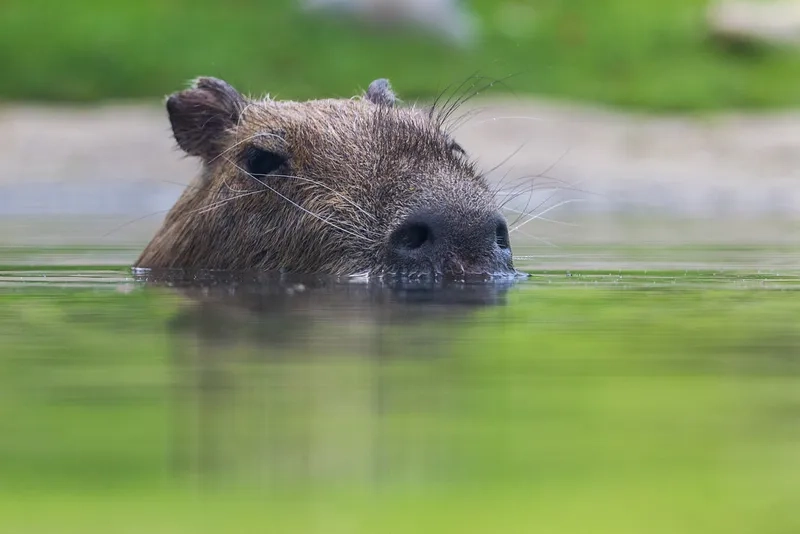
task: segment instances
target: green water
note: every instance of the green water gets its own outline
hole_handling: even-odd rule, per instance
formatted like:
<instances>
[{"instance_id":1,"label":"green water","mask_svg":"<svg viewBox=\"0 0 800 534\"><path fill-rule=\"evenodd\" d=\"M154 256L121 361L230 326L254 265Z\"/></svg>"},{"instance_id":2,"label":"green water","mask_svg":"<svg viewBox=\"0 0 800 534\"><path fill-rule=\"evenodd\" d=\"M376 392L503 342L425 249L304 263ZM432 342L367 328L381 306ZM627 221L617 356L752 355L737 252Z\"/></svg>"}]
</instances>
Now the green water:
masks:
<instances>
[{"instance_id":1,"label":"green water","mask_svg":"<svg viewBox=\"0 0 800 534\"><path fill-rule=\"evenodd\" d=\"M797 533L800 523L800 272L789 269L743 269L735 262L704 269L533 271L531 279L512 285L452 286L431 290L395 289L361 284L325 284L205 278L151 286L136 280L125 267L59 265L60 252L40 264L10 256L0 274L0 533L392 532L673 533Z\"/></svg>"}]
</instances>

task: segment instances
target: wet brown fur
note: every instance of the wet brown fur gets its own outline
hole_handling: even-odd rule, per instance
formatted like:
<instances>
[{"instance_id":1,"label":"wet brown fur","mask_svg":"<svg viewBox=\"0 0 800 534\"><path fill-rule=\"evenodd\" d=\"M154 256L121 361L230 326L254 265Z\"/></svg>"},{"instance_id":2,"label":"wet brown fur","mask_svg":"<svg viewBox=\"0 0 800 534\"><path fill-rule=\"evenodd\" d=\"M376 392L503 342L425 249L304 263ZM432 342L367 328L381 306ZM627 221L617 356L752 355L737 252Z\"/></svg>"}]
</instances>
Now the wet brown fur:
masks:
<instances>
[{"instance_id":1,"label":"wet brown fur","mask_svg":"<svg viewBox=\"0 0 800 534\"><path fill-rule=\"evenodd\" d=\"M137 267L242 270L278 270L287 272L336 274L383 273L393 270L389 258L389 235L411 212L433 206L440 207L463 231L463 248L457 247L443 260L464 270L491 270L485 252L469 243L472 221L482 220L497 209L486 182L428 109L394 106L394 96L384 82L375 82L362 98L302 102L246 99L223 81L201 77L188 89L174 95L166 102L178 146L203 161L203 170L193 185L187 188L167 216L163 225L136 262ZM253 176L245 171L248 151L255 147L286 158L286 164L267 176Z\"/></svg>"}]
</instances>

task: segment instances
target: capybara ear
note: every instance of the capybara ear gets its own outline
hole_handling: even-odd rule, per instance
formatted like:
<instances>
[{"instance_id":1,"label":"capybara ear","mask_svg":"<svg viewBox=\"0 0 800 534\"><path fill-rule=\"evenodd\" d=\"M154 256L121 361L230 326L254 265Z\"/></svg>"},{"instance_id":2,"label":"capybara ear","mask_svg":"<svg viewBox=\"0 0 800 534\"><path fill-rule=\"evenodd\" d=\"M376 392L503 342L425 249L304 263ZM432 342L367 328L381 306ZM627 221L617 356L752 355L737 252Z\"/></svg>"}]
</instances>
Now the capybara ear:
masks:
<instances>
[{"instance_id":1,"label":"capybara ear","mask_svg":"<svg viewBox=\"0 0 800 534\"><path fill-rule=\"evenodd\" d=\"M225 81L210 77L202 77L196 79L190 88L173 94L166 100L166 105L175 138L179 146L188 154L201 157L208 161L216 157L225 150L225 142L226 132L238 122L241 113L246 105L246 99L234 88Z\"/></svg>"},{"instance_id":2,"label":"capybara ear","mask_svg":"<svg viewBox=\"0 0 800 534\"><path fill-rule=\"evenodd\" d=\"M368 88L365 97L369 101L377 105L387 107L393 107L396 101L396 97L388 80L384 79L379 79L372 82Z\"/></svg>"}]
</instances>

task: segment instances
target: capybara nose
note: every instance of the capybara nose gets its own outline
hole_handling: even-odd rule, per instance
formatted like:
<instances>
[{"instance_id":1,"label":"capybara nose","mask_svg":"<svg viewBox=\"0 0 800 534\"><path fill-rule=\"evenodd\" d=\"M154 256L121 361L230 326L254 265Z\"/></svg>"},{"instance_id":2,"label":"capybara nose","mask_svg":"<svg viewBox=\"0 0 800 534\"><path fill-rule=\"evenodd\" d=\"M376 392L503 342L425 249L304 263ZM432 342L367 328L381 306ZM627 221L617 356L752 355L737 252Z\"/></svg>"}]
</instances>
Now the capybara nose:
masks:
<instances>
[{"instance_id":1,"label":"capybara nose","mask_svg":"<svg viewBox=\"0 0 800 534\"><path fill-rule=\"evenodd\" d=\"M504 262L510 259L510 247L507 223L500 213L466 213L451 209L423 210L412 213L390 234L390 263L400 271L433 271L438 272L455 270L456 272L473 271L491 271L498 262Z\"/></svg>"},{"instance_id":2,"label":"capybara nose","mask_svg":"<svg viewBox=\"0 0 800 534\"><path fill-rule=\"evenodd\" d=\"M394 253L403 258L410 259L417 258L421 259L432 253L436 245L447 238L444 223L441 218L431 214L421 214L410 217L393 232L391 238L391 246Z\"/></svg>"}]
</instances>

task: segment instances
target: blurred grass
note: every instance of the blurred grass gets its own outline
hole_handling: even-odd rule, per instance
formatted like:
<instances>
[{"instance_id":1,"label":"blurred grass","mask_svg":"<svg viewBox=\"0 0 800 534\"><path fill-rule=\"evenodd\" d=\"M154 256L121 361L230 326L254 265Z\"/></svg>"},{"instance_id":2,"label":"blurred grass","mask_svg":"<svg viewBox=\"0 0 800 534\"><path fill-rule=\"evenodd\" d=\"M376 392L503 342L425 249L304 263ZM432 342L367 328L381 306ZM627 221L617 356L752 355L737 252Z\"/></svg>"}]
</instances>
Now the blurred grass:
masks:
<instances>
[{"instance_id":1,"label":"blurred grass","mask_svg":"<svg viewBox=\"0 0 800 534\"><path fill-rule=\"evenodd\" d=\"M800 55L788 51L756 49L736 54L727 53L708 41L703 15L705 0L472 0L468 2L483 22L483 40L475 49L460 50L415 33L367 30L346 22L299 14L290 0L232 0L228 3L209 0L144 0L133 2L26 0L5 0L0 6L0 90L1 99L90 102L110 98L155 98L176 90L196 75L217 75L254 94L270 93L281 98L350 97L376 77L390 77L405 100L428 99L477 72L495 79L513 75L506 85L492 90L539 94L657 110L704 110L730 107L751 108L794 106L800 102Z\"/></svg>"},{"instance_id":2,"label":"blurred grass","mask_svg":"<svg viewBox=\"0 0 800 534\"><path fill-rule=\"evenodd\" d=\"M692 288L689 279L679 289L650 289L646 283L623 290L541 282L525 284L510 294L507 306L483 309L448 322L424 320L411 324L374 324L346 307L316 310L313 321L294 318L309 329L292 335L297 345L271 345L257 336L267 325L252 317L231 314L212 335L204 325L177 321L187 304L170 292L138 289L126 295L109 288L17 287L0 293L0 532L380 532L488 532L731 533L796 532L800 525L795 502L800 490L797 409L800 404L800 339L796 325L800 304L795 291ZM203 473L175 471L179 459L206 462ZM195 379L206 383L201 390L190 385Z\"/></svg>"}]
</instances>

